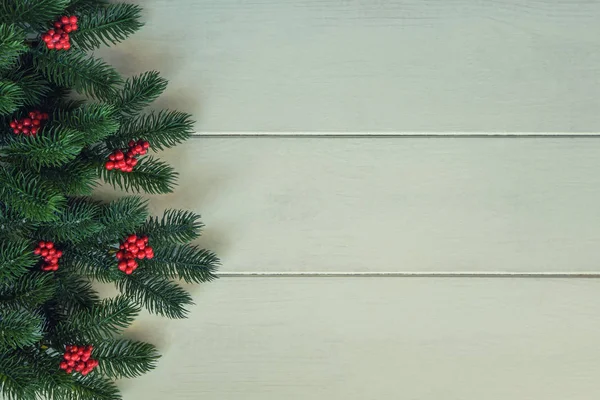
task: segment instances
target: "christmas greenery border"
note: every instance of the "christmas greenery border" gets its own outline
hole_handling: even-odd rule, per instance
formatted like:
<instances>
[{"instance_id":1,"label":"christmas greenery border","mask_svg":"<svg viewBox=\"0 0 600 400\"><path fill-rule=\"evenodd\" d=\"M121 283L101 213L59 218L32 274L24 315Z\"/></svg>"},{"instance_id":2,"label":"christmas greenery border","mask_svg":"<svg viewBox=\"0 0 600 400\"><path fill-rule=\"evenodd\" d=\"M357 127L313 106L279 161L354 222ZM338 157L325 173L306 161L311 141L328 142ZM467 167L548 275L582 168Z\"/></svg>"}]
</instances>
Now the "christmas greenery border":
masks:
<instances>
[{"instance_id":1,"label":"christmas greenery border","mask_svg":"<svg viewBox=\"0 0 600 400\"><path fill-rule=\"evenodd\" d=\"M191 244L201 234L200 216L185 210L166 210L162 216L150 216L147 202L140 196L125 196L108 203L90 197L100 180L126 191L160 194L172 192L178 175L170 165L147 153L176 146L191 136L193 123L190 115L174 110L148 111L146 107L164 91L168 83L155 70L124 79L112 66L85 53L102 45L116 45L142 27L139 5L116 4L101 0L0 0L0 394L9 400L33 400L43 398L62 400L114 400L122 398L113 380L136 377L153 369L159 356L154 345L125 338L122 334L142 309L170 318L184 318L193 299L177 282L199 283L213 280L220 260L211 252ZM114 284L121 294L112 298L101 298L92 285L95 281ZM73 101L72 91L87 99Z\"/></svg>"}]
</instances>

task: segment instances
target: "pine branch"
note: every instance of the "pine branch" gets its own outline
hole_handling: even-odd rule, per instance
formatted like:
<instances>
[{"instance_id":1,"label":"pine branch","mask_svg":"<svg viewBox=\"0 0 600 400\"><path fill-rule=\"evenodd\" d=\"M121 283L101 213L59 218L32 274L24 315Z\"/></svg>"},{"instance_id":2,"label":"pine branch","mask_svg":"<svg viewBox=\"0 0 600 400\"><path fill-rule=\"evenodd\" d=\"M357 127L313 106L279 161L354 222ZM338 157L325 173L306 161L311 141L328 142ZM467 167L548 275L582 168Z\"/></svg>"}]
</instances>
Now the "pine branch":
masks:
<instances>
[{"instance_id":1,"label":"pine branch","mask_svg":"<svg viewBox=\"0 0 600 400\"><path fill-rule=\"evenodd\" d=\"M37 272L33 272L22 276L16 280L9 282L3 282L0 286L0 302L11 307L23 307L31 309L51 299L57 290L57 285L51 274Z\"/></svg>"},{"instance_id":2,"label":"pine branch","mask_svg":"<svg viewBox=\"0 0 600 400\"><path fill-rule=\"evenodd\" d=\"M133 171L128 173L116 170L107 170L101 166L101 173L104 180L114 186L126 191L134 191L138 192L143 191L149 194L162 194L172 192L174 186L178 175L171 166L161 161L150 157L140 159Z\"/></svg>"},{"instance_id":3,"label":"pine branch","mask_svg":"<svg viewBox=\"0 0 600 400\"><path fill-rule=\"evenodd\" d=\"M22 362L22 358L15 352L0 352L0 393L5 400L36 400L35 392L31 384L34 378L33 371L27 365Z\"/></svg>"},{"instance_id":4,"label":"pine branch","mask_svg":"<svg viewBox=\"0 0 600 400\"><path fill-rule=\"evenodd\" d=\"M18 241L12 241L4 240L0 241L0 282L8 282L20 277L27 273L32 266L36 263L37 259L28 241L22 239Z\"/></svg>"},{"instance_id":5,"label":"pine branch","mask_svg":"<svg viewBox=\"0 0 600 400\"><path fill-rule=\"evenodd\" d=\"M34 61L34 65L38 71L47 79L51 82L59 86L72 88L78 92L94 98L105 99L113 98L116 94L115 89L121 82L121 77L114 68L110 66L100 59L96 59L92 57L88 57L85 53L72 49L67 52L50 51L41 50L35 54Z\"/></svg>"},{"instance_id":6,"label":"pine branch","mask_svg":"<svg viewBox=\"0 0 600 400\"><path fill-rule=\"evenodd\" d=\"M66 247L61 262L65 270L71 269L71 273L75 272L94 280L101 282L112 282L121 278L121 273L117 268L117 262L116 258L108 253L108 249L102 247L94 246L87 242L85 245L80 244Z\"/></svg>"},{"instance_id":7,"label":"pine branch","mask_svg":"<svg viewBox=\"0 0 600 400\"><path fill-rule=\"evenodd\" d=\"M39 172L42 177L48 184L62 192L66 195L75 196L91 195L93 190L97 184L97 168L78 159L77 159L57 168L44 168Z\"/></svg>"},{"instance_id":8,"label":"pine branch","mask_svg":"<svg viewBox=\"0 0 600 400\"><path fill-rule=\"evenodd\" d=\"M56 275L58 287L56 300L65 311L70 314L80 310L88 310L99 304L100 298L97 292L93 289L92 284L88 281L68 271L67 272L59 270Z\"/></svg>"},{"instance_id":9,"label":"pine branch","mask_svg":"<svg viewBox=\"0 0 600 400\"><path fill-rule=\"evenodd\" d=\"M57 337L66 339L65 343L70 340L97 341L109 338L116 334L121 332L128 327L139 313L140 309L124 296L120 296L115 298L102 300L101 303L94 306L89 309L83 310L70 315L68 319L59 323L56 329Z\"/></svg>"},{"instance_id":10,"label":"pine branch","mask_svg":"<svg viewBox=\"0 0 600 400\"><path fill-rule=\"evenodd\" d=\"M69 199L67 206L58 215L56 220L51 223L41 224L37 231L37 237L42 237L57 242L63 242L68 241L74 243L78 243L96 234L101 231L103 227L99 221L98 221L101 209L98 205L92 202L81 199Z\"/></svg>"},{"instance_id":11,"label":"pine branch","mask_svg":"<svg viewBox=\"0 0 600 400\"><path fill-rule=\"evenodd\" d=\"M93 50L103 44L107 45L116 44L124 40L133 33L140 29L143 25L140 21L141 7L131 4L110 4L108 5L91 11L80 18L79 29L71 35L72 40L76 46L85 51Z\"/></svg>"},{"instance_id":12,"label":"pine branch","mask_svg":"<svg viewBox=\"0 0 600 400\"><path fill-rule=\"evenodd\" d=\"M69 2L68 0L3 0L0 4L0 22L11 24L16 24L22 27L26 27L30 26L32 31L39 31L48 26L49 21L52 21L64 11Z\"/></svg>"},{"instance_id":13,"label":"pine branch","mask_svg":"<svg viewBox=\"0 0 600 400\"><path fill-rule=\"evenodd\" d=\"M150 217L146 223L138 230L142 234L151 237L153 244L162 243L187 243L199 237L201 230L204 226L200 221L200 216L190 211L167 209L164 213L162 218L154 217Z\"/></svg>"},{"instance_id":14,"label":"pine branch","mask_svg":"<svg viewBox=\"0 0 600 400\"><path fill-rule=\"evenodd\" d=\"M108 6L109 2L105 0L70 0L69 5L67 9L72 15L76 11L81 12L85 12L94 11L101 7Z\"/></svg>"},{"instance_id":15,"label":"pine branch","mask_svg":"<svg viewBox=\"0 0 600 400\"><path fill-rule=\"evenodd\" d=\"M159 150L172 147L188 139L194 131L193 127L194 123L189 114L177 111L162 110L158 113L152 112L148 114L124 121L115 138L111 138L111 144L115 147L124 146L130 139L143 139L149 141L152 149Z\"/></svg>"},{"instance_id":16,"label":"pine branch","mask_svg":"<svg viewBox=\"0 0 600 400\"><path fill-rule=\"evenodd\" d=\"M7 168L0 169L0 182L4 182L0 187L0 201L4 202L7 206L18 212L25 217L40 221L50 221L56 218L55 213L59 211L63 206L65 202L65 198L58 192L51 188L37 176L30 173Z\"/></svg>"},{"instance_id":17,"label":"pine branch","mask_svg":"<svg viewBox=\"0 0 600 400\"><path fill-rule=\"evenodd\" d=\"M113 103L118 110L125 115L132 116L139 112L157 98L167 88L167 81L159 75L158 71L149 71L137 76L131 77L126 80L120 92L119 96L114 99Z\"/></svg>"},{"instance_id":18,"label":"pine branch","mask_svg":"<svg viewBox=\"0 0 600 400\"><path fill-rule=\"evenodd\" d=\"M19 215L11 209L6 207L0 203L0 241L5 240L22 240L23 237L29 235L31 231L34 227L33 223Z\"/></svg>"},{"instance_id":19,"label":"pine branch","mask_svg":"<svg viewBox=\"0 0 600 400\"><path fill-rule=\"evenodd\" d=\"M148 216L147 201L137 196L125 196L111 202L103 207L101 218L101 222L104 228L98 235L104 240L111 240L116 241L123 240L125 236L134 232L144 223Z\"/></svg>"},{"instance_id":20,"label":"pine branch","mask_svg":"<svg viewBox=\"0 0 600 400\"><path fill-rule=\"evenodd\" d=\"M16 83L5 80L0 80L0 114L9 114L13 112L23 104L24 99L24 95L23 91Z\"/></svg>"},{"instance_id":21,"label":"pine branch","mask_svg":"<svg viewBox=\"0 0 600 400\"><path fill-rule=\"evenodd\" d=\"M129 378L137 377L154 369L159 356L156 349L153 345L147 343L127 340L111 340L94 344L94 358L98 360L100 373L112 379Z\"/></svg>"},{"instance_id":22,"label":"pine branch","mask_svg":"<svg viewBox=\"0 0 600 400\"><path fill-rule=\"evenodd\" d=\"M16 63L19 55L27 51L27 47L24 42L25 33L14 25L0 24L0 70L10 67Z\"/></svg>"},{"instance_id":23,"label":"pine branch","mask_svg":"<svg viewBox=\"0 0 600 400\"><path fill-rule=\"evenodd\" d=\"M52 118L61 126L73 129L81 133L79 143L83 146L93 144L113 134L118 130L120 125L115 115L115 109L110 105L95 103L88 103L69 110L59 109L55 110Z\"/></svg>"},{"instance_id":24,"label":"pine branch","mask_svg":"<svg viewBox=\"0 0 600 400\"><path fill-rule=\"evenodd\" d=\"M121 400L121 396L116 386L110 381L94 373L92 373L86 376L78 376L74 378L73 382L68 391L65 391L65 400Z\"/></svg>"},{"instance_id":25,"label":"pine branch","mask_svg":"<svg viewBox=\"0 0 600 400\"><path fill-rule=\"evenodd\" d=\"M57 167L74 160L82 149L83 134L77 131L66 128L60 128L46 127L42 134L32 136L20 135L12 137L8 144L2 151L5 156L38 170L43 167Z\"/></svg>"},{"instance_id":26,"label":"pine branch","mask_svg":"<svg viewBox=\"0 0 600 400\"><path fill-rule=\"evenodd\" d=\"M43 335L42 329L43 325L43 320L40 314L23 308L6 306L3 303L0 309L0 349L13 348L20 348L32 345L42 339Z\"/></svg>"},{"instance_id":27,"label":"pine branch","mask_svg":"<svg viewBox=\"0 0 600 400\"><path fill-rule=\"evenodd\" d=\"M169 278L177 278L182 279L188 283L192 282L197 283L210 281L216 279L215 273L220 263L219 259L211 251L200 249L196 246L170 244L172 245L156 246L154 258L140 262L147 268L148 273Z\"/></svg>"},{"instance_id":28,"label":"pine branch","mask_svg":"<svg viewBox=\"0 0 600 400\"><path fill-rule=\"evenodd\" d=\"M49 94L50 88L47 81L30 68L19 66L19 68L15 68L6 75L11 81L16 82L23 94L23 104L29 106L36 107L42 102L43 98Z\"/></svg>"},{"instance_id":29,"label":"pine branch","mask_svg":"<svg viewBox=\"0 0 600 400\"><path fill-rule=\"evenodd\" d=\"M185 318L187 314L186 306L193 304L191 297L185 290L175 283L161 277L145 274L141 271L137 271L131 275L127 275L122 279L116 282L118 289L127 296L135 300L137 304L144 307L152 313L159 314L172 319L181 318Z\"/></svg>"}]
</instances>

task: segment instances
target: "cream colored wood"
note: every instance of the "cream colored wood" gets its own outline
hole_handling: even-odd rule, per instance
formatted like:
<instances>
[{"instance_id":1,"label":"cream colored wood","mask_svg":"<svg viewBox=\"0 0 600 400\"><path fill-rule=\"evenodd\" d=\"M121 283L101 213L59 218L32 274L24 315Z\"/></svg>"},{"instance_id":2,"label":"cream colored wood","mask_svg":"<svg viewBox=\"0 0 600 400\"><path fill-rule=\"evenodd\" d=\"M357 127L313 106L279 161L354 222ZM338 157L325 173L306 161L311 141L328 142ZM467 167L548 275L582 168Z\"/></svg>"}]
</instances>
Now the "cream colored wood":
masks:
<instances>
[{"instance_id":1,"label":"cream colored wood","mask_svg":"<svg viewBox=\"0 0 600 400\"><path fill-rule=\"evenodd\" d=\"M202 214L207 227L200 244L216 251L223 258L223 272L443 272L571 272L600 272L600 139L420 138L332 139L297 138L198 138L162 155L181 172L180 185L173 194L151 197L152 211L159 214L165 208L191 209ZM109 198L105 187L100 193Z\"/></svg>"},{"instance_id":2,"label":"cream colored wood","mask_svg":"<svg viewBox=\"0 0 600 400\"><path fill-rule=\"evenodd\" d=\"M313 400L415 399L422 400L538 400L590 400L600 391L600 361L598 307L599 282L595 280L475 279L379 279L349 278L345 279L225 278L195 289L196 304L188 320L167 322L155 318L139 320L134 328L133 337L155 341L164 355L155 371L138 379L121 383L125 400L262 400L266 399Z\"/></svg>"},{"instance_id":3,"label":"cream colored wood","mask_svg":"<svg viewBox=\"0 0 600 400\"><path fill-rule=\"evenodd\" d=\"M596 132L600 132L600 78L600 3L596 1L510 0L271 0L251 1L229 0L137 0L145 9L146 28L111 51L100 53L127 75L157 68L172 82L167 94L158 101L158 106L186 109L198 118L198 130L212 132L310 132L314 131L339 132Z\"/></svg>"}]
</instances>

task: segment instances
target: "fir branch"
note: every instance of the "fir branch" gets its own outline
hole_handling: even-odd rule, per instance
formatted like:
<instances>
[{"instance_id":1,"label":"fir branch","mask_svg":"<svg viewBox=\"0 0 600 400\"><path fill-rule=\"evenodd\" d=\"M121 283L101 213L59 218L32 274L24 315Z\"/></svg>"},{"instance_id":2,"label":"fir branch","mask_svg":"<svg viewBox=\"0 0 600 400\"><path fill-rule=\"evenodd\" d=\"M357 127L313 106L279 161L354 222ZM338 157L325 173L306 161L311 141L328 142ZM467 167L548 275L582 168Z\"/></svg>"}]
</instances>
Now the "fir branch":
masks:
<instances>
[{"instance_id":1,"label":"fir branch","mask_svg":"<svg viewBox=\"0 0 600 400\"><path fill-rule=\"evenodd\" d=\"M128 327L139 313L140 309L124 296L120 296L115 298L102 300L100 303L88 309L82 310L70 315L68 319L60 322L56 328L56 337L67 339L64 342L76 340L89 341L96 341L109 338L116 334L121 332Z\"/></svg>"},{"instance_id":2,"label":"fir branch","mask_svg":"<svg viewBox=\"0 0 600 400\"><path fill-rule=\"evenodd\" d=\"M189 114L183 112L166 110L163 110L157 113L153 112L148 114L139 116L133 119L129 119L124 122L111 143L115 147L125 145L130 139L143 139L149 141L152 149L159 150L172 147L188 139L194 131L193 128L194 122Z\"/></svg>"},{"instance_id":3,"label":"fir branch","mask_svg":"<svg viewBox=\"0 0 600 400\"><path fill-rule=\"evenodd\" d=\"M108 5L91 11L81 16L79 22L79 29L70 36L75 45L85 51L93 50L103 44L107 45L116 44L124 40L133 33L140 29L143 25L140 21L141 7L131 4L110 4Z\"/></svg>"},{"instance_id":4,"label":"fir branch","mask_svg":"<svg viewBox=\"0 0 600 400\"><path fill-rule=\"evenodd\" d=\"M62 109L56 109L53 114L52 119L61 126L81 132L79 144L83 145L91 145L113 134L118 130L120 125L115 115L115 110L112 106L105 104L93 103L89 103L68 110Z\"/></svg>"},{"instance_id":5,"label":"fir branch","mask_svg":"<svg viewBox=\"0 0 600 400\"><path fill-rule=\"evenodd\" d=\"M24 42L24 32L16 26L0 23L0 70L5 69L15 64L19 55L27 51L27 47Z\"/></svg>"},{"instance_id":6,"label":"fir branch","mask_svg":"<svg viewBox=\"0 0 600 400\"><path fill-rule=\"evenodd\" d=\"M132 116L139 112L157 98L166 89L167 85L166 79L162 78L157 71L149 71L137 76L131 77L126 80L118 96L113 101L115 108L125 115Z\"/></svg>"},{"instance_id":7,"label":"fir branch","mask_svg":"<svg viewBox=\"0 0 600 400\"><path fill-rule=\"evenodd\" d=\"M81 199L69 199L66 207L58 215L56 220L51 223L41 224L37 231L37 237L42 237L57 242L61 242L68 241L74 243L78 243L98 233L103 228L98 219L102 209L95 203Z\"/></svg>"},{"instance_id":8,"label":"fir branch","mask_svg":"<svg viewBox=\"0 0 600 400\"><path fill-rule=\"evenodd\" d=\"M155 368L159 356L156 349L153 345L143 342L124 340L111 340L94 344L94 350L93 357L99 361L99 369L102 374L110 378L116 379L123 378L131 378L139 376Z\"/></svg>"},{"instance_id":9,"label":"fir branch","mask_svg":"<svg viewBox=\"0 0 600 400\"><path fill-rule=\"evenodd\" d=\"M115 87L121 83L121 77L114 68L110 66L100 59L89 57L83 52L72 49L67 52L50 51L41 50L36 53L33 61L36 68L43 76L51 82L59 86L70 87L78 92L94 98L105 99L109 99L115 96Z\"/></svg>"},{"instance_id":10,"label":"fir branch","mask_svg":"<svg viewBox=\"0 0 600 400\"><path fill-rule=\"evenodd\" d=\"M148 273L169 278L177 278L182 279L188 283L192 282L197 283L209 281L216 279L215 271L219 268L220 262L216 255L207 250L200 249L196 246L186 245L173 245L157 246L155 250L155 257L149 260L144 260L141 262L147 269Z\"/></svg>"},{"instance_id":11,"label":"fir branch","mask_svg":"<svg viewBox=\"0 0 600 400\"><path fill-rule=\"evenodd\" d=\"M4 206L0 202L0 240L13 239L22 240L22 238L28 235L35 226L35 224L19 215L13 210Z\"/></svg>"},{"instance_id":12,"label":"fir branch","mask_svg":"<svg viewBox=\"0 0 600 400\"><path fill-rule=\"evenodd\" d=\"M121 396L117 388L114 383L92 372L91 374L84 376L79 375L74 378L72 383L68 389L64 391L65 400L121 400Z\"/></svg>"},{"instance_id":13,"label":"fir branch","mask_svg":"<svg viewBox=\"0 0 600 400\"><path fill-rule=\"evenodd\" d=\"M137 196L125 196L113 201L108 204L103 206L101 217L101 222L104 228L98 235L104 240L111 240L115 241L123 240L126 235L135 232L145 221L149 215L147 201Z\"/></svg>"},{"instance_id":14,"label":"fir branch","mask_svg":"<svg viewBox=\"0 0 600 400\"><path fill-rule=\"evenodd\" d=\"M69 196L76 196L91 195L93 190L96 186L98 176L96 167L78 159L76 159L57 168L44 168L39 172L42 177L48 184Z\"/></svg>"},{"instance_id":15,"label":"fir branch","mask_svg":"<svg viewBox=\"0 0 600 400\"><path fill-rule=\"evenodd\" d=\"M2 304L0 307L0 349L5 348L20 348L32 345L42 339L43 335L42 328L44 323L40 314L20 307L12 307Z\"/></svg>"},{"instance_id":16,"label":"fir branch","mask_svg":"<svg viewBox=\"0 0 600 400\"><path fill-rule=\"evenodd\" d=\"M3 282L0 286L0 303L14 307L23 307L31 309L51 299L57 290L57 284L54 280L52 274L38 272L23 275L14 281Z\"/></svg>"},{"instance_id":17,"label":"fir branch","mask_svg":"<svg viewBox=\"0 0 600 400\"><path fill-rule=\"evenodd\" d=\"M78 12L87 12L96 10L100 7L105 7L110 3L106 0L69 0L69 5L67 9L71 14Z\"/></svg>"},{"instance_id":18,"label":"fir branch","mask_svg":"<svg viewBox=\"0 0 600 400\"><path fill-rule=\"evenodd\" d=\"M171 166L161 161L150 157L140 159L140 160L132 172L124 172L116 170L108 170L100 166L102 176L105 181L122 190L139 192L144 191L149 194L162 194L172 192L174 186L178 175Z\"/></svg>"},{"instance_id":19,"label":"fir branch","mask_svg":"<svg viewBox=\"0 0 600 400\"><path fill-rule=\"evenodd\" d=\"M116 258L108 254L108 249L89 243L85 243L66 247L61 262L66 270L70 268L80 274L97 281L104 282L110 282L120 279L120 273L117 268L117 262Z\"/></svg>"},{"instance_id":20,"label":"fir branch","mask_svg":"<svg viewBox=\"0 0 600 400\"><path fill-rule=\"evenodd\" d=\"M42 30L59 15L64 11L69 2L68 0L4 0L0 2L0 22L4 22L10 24L16 24L22 27L31 27L31 31L38 31Z\"/></svg>"},{"instance_id":21,"label":"fir branch","mask_svg":"<svg viewBox=\"0 0 600 400\"><path fill-rule=\"evenodd\" d=\"M10 158L15 159L23 164L38 169L42 167L57 167L74 160L82 149L81 145L83 134L77 131L66 128L46 127L43 133L32 136L20 135L12 137L8 144L2 151L5 156Z\"/></svg>"},{"instance_id":22,"label":"fir branch","mask_svg":"<svg viewBox=\"0 0 600 400\"><path fill-rule=\"evenodd\" d=\"M0 241L0 282L8 282L20 277L28 272L31 267L36 263L37 258L27 240L21 239L22 240L14 241L4 240Z\"/></svg>"},{"instance_id":23,"label":"fir branch","mask_svg":"<svg viewBox=\"0 0 600 400\"><path fill-rule=\"evenodd\" d=\"M18 212L25 217L40 221L50 221L56 218L55 213L62 208L65 202L64 196L50 187L37 176L30 173L16 170L9 168L2 168L0 171L0 182L4 182L0 187L0 201L4 202L7 206Z\"/></svg>"},{"instance_id":24,"label":"fir branch","mask_svg":"<svg viewBox=\"0 0 600 400\"><path fill-rule=\"evenodd\" d=\"M0 80L0 114L9 114L13 112L18 108L22 106L24 99L24 95L23 91L16 83L6 80Z\"/></svg>"},{"instance_id":25,"label":"fir branch","mask_svg":"<svg viewBox=\"0 0 600 400\"><path fill-rule=\"evenodd\" d=\"M122 279L116 282L117 288L125 295L135 300L137 304L146 308L149 312L159 314L172 319L185 318L187 314L186 306L193 304L191 297L185 290L175 283L161 277L145 274L141 271L137 271L131 275L127 275Z\"/></svg>"},{"instance_id":26,"label":"fir branch","mask_svg":"<svg viewBox=\"0 0 600 400\"><path fill-rule=\"evenodd\" d=\"M200 221L200 216L190 211L168 209L164 213L162 218L154 217L149 218L147 222L138 230L142 234L151 237L154 244L159 243L187 243L199 237L201 230L204 226Z\"/></svg>"},{"instance_id":27,"label":"fir branch","mask_svg":"<svg viewBox=\"0 0 600 400\"><path fill-rule=\"evenodd\" d=\"M36 400L36 396L34 388L31 384L34 379L34 374L30 367L23 363L19 353L12 351L0 352L0 393L5 400Z\"/></svg>"},{"instance_id":28,"label":"fir branch","mask_svg":"<svg viewBox=\"0 0 600 400\"><path fill-rule=\"evenodd\" d=\"M17 83L23 94L23 104L29 106L38 106L43 100L43 98L49 94L50 88L47 81L30 68L23 68L21 65L20 68L15 68L6 75L8 79Z\"/></svg>"},{"instance_id":29,"label":"fir branch","mask_svg":"<svg viewBox=\"0 0 600 400\"><path fill-rule=\"evenodd\" d=\"M100 302L100 298L98 294L93 288L90 282L74 274L70 271L64 271L60 269L56 274L56 279L58 287L56 299L60 306L69 314L80 310L89 309L95 306Z\"/></svg>"}]
</instances>

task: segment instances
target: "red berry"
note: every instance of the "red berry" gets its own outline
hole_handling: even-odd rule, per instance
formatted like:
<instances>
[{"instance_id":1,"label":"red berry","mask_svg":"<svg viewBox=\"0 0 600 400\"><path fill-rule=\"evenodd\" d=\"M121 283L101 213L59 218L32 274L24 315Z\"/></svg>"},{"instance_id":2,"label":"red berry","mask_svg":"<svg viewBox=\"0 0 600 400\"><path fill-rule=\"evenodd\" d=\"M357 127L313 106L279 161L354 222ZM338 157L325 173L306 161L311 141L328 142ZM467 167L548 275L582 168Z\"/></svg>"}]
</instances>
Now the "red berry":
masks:
<instances>
[{"instance_id":1,"label":"red berry","mask_svg":"<svg viewBox=\"0 0 600 400\"><path fill-rule=\"evenodd\" d=\"M72 345L71 350L73 352L78 352L79 348L77 345Z\"/></svg>"},{"instance_id":2,"label":"red berry","mask_svg":"<svg viewBox=\"0 0 600 400\"><path fill-rule=\"evenodd\" d=\"M143 238L139 238L136 242L136 244L138 248L142 248L146 247L146 243Z\"/></svg>"},{"instance_id":3,"label":"red berry","mask_svg":"<svg viewBox=\"0 0 600 400\"><path fill-rule=\"evenodd\" d=\"M47 33L48 35L53 36L55 34L55 30L54 29L50 29Z\"/></svg>"},{"instance_id":4,"label":"red berry","mask_svg":"<svg viewBox=\"0 0 600 400\"><path fill-rule=\"evenodd\" d=\"M71 373L73 372L73 368L69 368L65 371L70 374Z\"/></svg>"},{"instance_id":5,"label":"red berry","mask_svg":"<svg viewBox=\"0 0 600 400\"><path fill-rule=\"evenodd\" d=\"M77 364L76 363L75 361L71 359L72 360L69 360L67 364L68 364L69 367L73 367Z\"/></svg>"},{"instance_id":6,"label":"red berry","mask_svg":"<svg viewBox=\"0 0 600 400\"><path fill-rule=\"evenodd\" d=\"M38 128L36 127L32 127L30 131L33 135L37 134L38 130Z\"/></svg>"},{"instance_id":7,"label":"red berry","mask_svg":"<svg viewBox=\"0 0 600 400\"><path fill-rule=\"evenodd\" d=\"M69 44L68 42L63 45L63 50L69 50L71 46L70 43Z\"/></svg>"},{"instance_id":8,"label":"red berry","mask_svg":"<svg viewBox=\"0 0 600 400\"><path fill-rule=\"evenodd\" d=\"M62 26L61 22L58 21L56 22L52 25L56 28L61 28Z\"/></svg>"},{"instance_id":9,"label":"red berry","mask_svg":"<svg viewBox=\"0 0 600 400\"><path fill-rule=\"evenodd\" d=\"M123 257L123 253L122 251L118 251L115 255L118 260L121 260Z\"/></svg>"},{"instance_id":10,"label":"red berry","mask_svg":"<svg viewBox=\"0 0 600 400\"><path fill-rule=\"evenodd\" d=\"M53 38L49 35L47 34L43 34L45 35L42 35L42 40L47 43L51 41L52 39Z\"/></svg>"},{"instance_id":11,"label":"red berry","mask_svg":"<svg viewBox=\"0 0 600 400\"><path fill-rule=\"evenodd\" d=\"M60 42L59 42L55 44L55 48L56 50L60 50L63 49L63 44Z\"/></svg>"},{"instance_id":12,"label":"red berry","mask_svg":"<svg viewBox=\"0 0 600 400\"><path fill-rule=\"evenodd\" d=\"M44 257L46 257L48 254L48 250L44 249L42 249L40 254Z\"/></svg>"},{"instance_id":13,"label":"red berry","mask_svg":"<svg viewBox=\"0 0 600 400\"><path fill-rule=\"evenodd\" d=\"M122 160L123 160L124 156L123 152L119 150L118 150L114 152L115 158L115 159L119 161Z\"/></svg>"},{"instance_id":14,"label":"red berry","mask_svg":"<svg viewBox=\"0 0 600 400\"><path fill-rule=\"evenodd\" d=\"M70 16L69 18L69 22L72 24L76 24L78 21L78 20L77 16Z\"/></svg>"},{"instance_id":15,"label":"red berry","mask_svg":"<svg viewBox=\"0 0 600 400\"><path fill-rule=\"evenodd\" d=\"M70 25L65 25L64 28L63 28L65 32L69 33L73 31L72 28L72 26Z\"/></svg>"},{"instance_id":16,"label":"red berry","mask_svg":"<svg viewBox=\"0 0 600 400\"><path fill-rule=\"evenodd\" d=\"M47 43L47 48L49 49L53 49L55 48L55 44L51 42Z\"/></svg>"},{"instance_id":17,"label":"red berry","mask_svg":"<svg viewBox=\"0 0 600 400\"><path fill-rule=\"evenodd\" d=\"M143 146L142 146L138 144L139 145L136 145L134 149L137 153L141 153L142 149L143 151Z\"/></svg>"},{"instance_id":18,"label":"red berry","mask_svg":"<svg viewBox=\"0 0 600 400\"><path fill-rule=\"evenodd\" d=\"M67 362L64 362L64 361L60 363L60 367L61 369L65 370L69 367L68 366Z\"/></svg>"},{"instance_id":19,"label":"red berry","mask_svg":"<svg viewBox=\"0 0 600 400\"><path fill-rule=\"evenodd\" d=\"M73 23L70 25L72 30L75 31L78 29L78 25L75 23Z\"/></svg>"},{"instance_id":20,"label":"red berry","mask_svg":"<svg viewBox=\"0 0 600 400\"><path fill-rule=\"evenodd\" d=\"M146 151L148 150L144 149L138 154L143 155L144 155L148 152Z\"/></svg>"},{"instance_id":21,"label":"red berry","mask_svg":"<svg viewBox=\"0 0 600 400\"><path fill-rule=\"evenodd\" d=\"M142 145L144 149L148 149L150 146L149 142L148 141L144 141Z\"/></svg>"},{"instance_id":22,"label":"red berry","mask_svg":"<svg viewBox=\"0 0 600 400\"><path fill-rule=\"evenodd\" d=\"M118 268L120 269L122 268L126 268L127 266L127 261L120 261L118 264Z\"/></svg>"},{"instance_id":23,"label":"red berry","mask_svg":"<svg viewBox=\"0 0 600 400\"><path fill-rule=\"evenodd\" d=\"M59 250L57 251L55 256L59 258L62 257L63 253L61 250Z\"/></svg>"},{"instance_id":24,"label":"red berry","mask_svg":"<svg viewBox=\"0 0 600 400\"><path fill-rule=\"evenodd\" d=\"M133 267L137 266L137 262L133 259L129 259L128 261L127 259L126 266L129 267Z\"/></svg>"},{"instance_id":25,"label":"red berry","mask_svg":"<svg viewBox=\"0 0 600 400\"><path fill-rule=\"evenodd\" d=\"M67 16L63 16L60 18L60 22L63 24L69 24L70 22L70 18Z\"/></svg>"},{"instance_id":26,"label":"red berry","mask_svg":"<svg viewBox=\"0 0 600 400\"><path fill-rule=\"evenodd\" d=\"M39 255L40 255L41 251L41 249L39 248L35 248L34 253L34 254Z\"/></svg>"},{"instance_id":27,"label":"red berry","mask_svg":"<svg viewBox=\"0 0 600 400\"><path fill-rule=\"evenodd\" d=\"M17 127L17 123L14 121L10 123L10 127L12 128L16 128Z\"/></svg>"},{"instance_id":28,"label":"red berry","mask_svg":"<svg viewBox=\"0 0 600 400\"><path fill-rule=\"evenodd\" d=\"M136 256L139 259L144 259L146 257L144 252L141 251L137 253Z\"/></svg>"},{"instance_id":29,"label":"red berry","mask_svg":"<svg viewBox=\"0 0 600 400\"><path fill-rule=\"evenodd\" d=\"M115 168L115 165L113 161L108 161L107 163L106 161L105 167L107 170L111 170Z\"/></svg>"},{"instance_id":30,"label":"red berry","mask_svg":"<svg viewBox=\"0 0 600 400\"><path fill-rule=\"evenodd\" d=\"M54 243L52 242L47 242L46 244L46 248L50 249L54 248Z\"/></svg>"}]
</instances>

